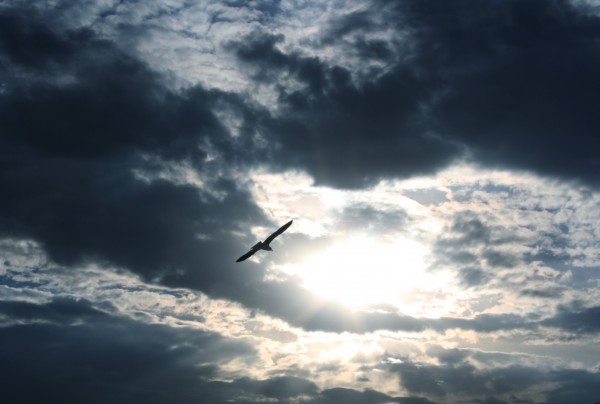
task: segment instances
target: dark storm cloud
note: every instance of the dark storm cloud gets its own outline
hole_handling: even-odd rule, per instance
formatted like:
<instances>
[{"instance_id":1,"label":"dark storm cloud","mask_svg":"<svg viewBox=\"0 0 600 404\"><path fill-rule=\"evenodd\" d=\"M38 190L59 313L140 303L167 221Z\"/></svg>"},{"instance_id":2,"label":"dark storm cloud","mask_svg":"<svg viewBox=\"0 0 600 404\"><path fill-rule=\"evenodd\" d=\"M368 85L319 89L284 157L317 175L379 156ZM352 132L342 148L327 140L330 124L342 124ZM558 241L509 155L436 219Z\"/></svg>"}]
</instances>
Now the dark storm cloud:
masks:
<instances>
[{"instance_id":1,"label":"dark storm cloud","mask_svg":"<svg viewBox=\"0 0 600 404\"><path fill-rule=\"evenodd\" d=\"M600 397L600 374L597 372L590 372L583 370L564 369L551 372L551 377L559 382L560 386L550 392L548 398L550 402L568 403L575 402L587 402L594 403L598 402L598 397Z\"/></svg>"},{"instance_id":2,"label":"dark storm cloud","mask_svg":"<svg viewBox=\"0 0 600 404\"><path fill-rule=\"evenodd\" d=\"M82 300L77 300L66 298L57 298L47 304L41 305L32 303L15 301L0 301L0 311L7 319L28 321L43 320L59 324L69 324L70 321L76 322L86 320L86 321L105 318L107 314L94 308L89 302Z\"/></svg>"},{"instance_id":3,"label":"dark storm cloud","mask_svg":"<svg viewBox=\"0 0 600 404\"><path fill-rule=\"evenodd\" d=\"M219 403L237 395L238 391L214 388L205 378L215 375L219 364L238 357L251 357L254 351L244 344L224 339L216 335L189 329L176 329L159 325L148 325L109 315L96 310L84 301L71 301L62 299L41 307L25 303L1 304L0 312L14 319L26 320L24 324L2 327L0 331L1 382L4 400L12 402L118 402L183 403L209 396ZM26 323L34 319L50 321L56 324Z\"/></svg>"},{"instance_id":4,"label":"dark storm cloud","mask_svg":"<svg viewBox=\"0 0 600 404\"><path fill-rule=\"evenodd\" d=\"M560 305L555 316L542 322L543 325L553 327L559 328L566 331L578 334L594 334L600 332L600 306L586 307L579 302L573 302L568 305Z\"/></svg>"},{"instance_id":5,"label":"dark storm cloud","mask_svg":"<svg viewBox=\"0 0 600 404\"><path fill-rule=\"evenodd\" d=\"M511 366L486 369L479 369L466 361L462 361L450 363L446 362L439 366L427 364L420 364L407 361L403 363L391 365L390 370L399 375L400 383L409 393L420 394L433 398L460 399L465 400L469 397L487 401L480 402L515 402L527 398L525 392L529 389L540 389L550 398L549 402L593 402L597 397L600 391L597 383L600 379L600 374L583 370L568 369L557 371L549 371L545 372L535 368L515 365ZM547 385L555 385L548 390Z\"/></svg>"},{"instance_id":6,"label":"dark storm cloud","mask_svg":"<svg viewBox=\"0 0 600 404\"><path fill-rule=\"evenodd\" d=\"M433 1L399 3L398 12L413 31L420 67L432 72L441 71L445 83L438 100L431 105L435 132L465 143L475 151L477 159L484 162L531 169L542 173L578 179L597 185L598 160L593 151L599 147L597 132L600 121L592 106L598 103L599 78L594 72L600 67L600 55L595 41L600 31L600 19L566 1L496 1L493 5L467 0L441 3Z\"/></svg>"},{"instance_id":7,"label":"dark storm cloud","mask_svg":"<svg viewBox=\"0 0 600 404\"><path fill-rule=\"evenodd\" d=\"M37 71L50 67L53 64L63 62L71 56L75 52L76 48L73 43L66 42L59 37L42 23L23 24L27 17L27 12L23 11L15 10L14 13L4 14L0 15L0 50L6 57L19 64L33 69Z\"/></svg>"},{"instance_id":8,"label":"dark storm cloud","mask_svg":"<svg viewBox=\"0 0 600 404\"><path fill-rule=\"evenodd\" d=\"M223 102L234 108L242 108L236 96L216 91L210 92L198 87L177 94L167 89L159 77L144 64L119 50L111 42L99 39L90 31L57 32L44 27L41 18L34 13L25 19L24 12L3 10L2 19L13 22L2 27L7 37L4 43L7 70L15 74L7 76L7 90L0 95L0 121L2 156L0 163L0 182L3 192L0 202L0 235L4 237L32 238L41 243L54 261L66 265L74 265L87 260L96 260L136 271L148 279L160 279L164 273L195 270L201 274L196 284L186 286L210 289L210 285L236 278L232 267L215 262L214 257L225 256L233 248L245 249L230 233L239 229L242 222L265 223L265 219L248 194L226 178L210 178L210 167L205 164L207 143L228 160L234 160L226 131L210 108ZM201 189L164 180L143 181L135 177L132 170L137 169L144 175L151 175L162 167L160 161L170 164L185 162L207 174L208 185ZM31 76L27 74L49 63L56 67ZM19 55L39 53L44 56L39 61ZM49 43L30 40L39 36L50 37ZM14 50L7 42L19 44L18 49ZM238 277L253 276L246 272Z\"/></svg>"},{"instance_id":9,"label":"dark storm cloud","mask_svg":"<svg viewBox=\"0 0 600 404\"><path fill-rule=\"evenodd\" d=\"M454 146L428 135L422 130L418 105L427 98L427 85L411 69L400 66L376 80L361 86L354 86L350 71L338 66L329 66L316 57L306 57L296 53L285 53L275 46L284 38L266 33L256 32L241 41L229 44L240 60L255 68L255 77L262 81L273 81L278 78L295 80L303 85L299 90L288 90L283 86L278 86L280 114L266 123L264 130L270 140L284 150L285 161L275 156L273 164L283 167L300 167L306 169L318 182L347 187L355 187L371 183L384 175L402 177L414 174L429 172L446 164L453 156Z\"/></svg>"},{"instance_id":10,"label":"dark storm cloud","mask_svg":"<svg viewBox=\"0 0 600 404\"><path fill-rule=\"evenodd\" d=\"M401 12L414 30L418 49L429 58L423 58L423 65L430 70L442 68L442 74L446 75L444 94L431 107L436 132L468 144L483 162L530 169L546 174L578 179L598 186L598 177L591 173L597 171L599 162L593 151L599 147L597 132L600 121L592 106L598 103L599 78L594 72L600 67L600 55L595 41L600 33L600 18L576 7L569 1L498 1L493 4L494 13L489 14L490 5L468 0L442 3L431 1L401 3Z\"/></svg>"},{"instance_id":11,"label":"dark storm cloud","mask_svg":"<svg viewBox=\"0 0 600 404\"><path fill-rule=\"evenodd\" d=\"M47 32L39 27L34 18L25 19L19 14L4 13L3 18L15 22L9 28L15 27L11 35L20 38L19 52L4 53L8 73L4 83L8 90L2 94L0 109L6 158L50 159L67 158L78 160L87 159L97 163L111 163L125 170L136 164L134 152L156 154L167 160L189 160L200 167L207 155L206 142L209 138L225 155L231 150L224 140L226 132L211 110L211 104L227 99L228 95L217 91L212 92L196 87L183 94L176 94L166 88L160 77L143 63L120 50L111 42L99 39L92 31ZM45 47L29 40L28 35L35 30L42 31L37 34L53 38L52 43L59 43L70 52L57 52L54 45ZM39 59L22 61L19 53L44 54Z\"/></svg>"},{"instance_id":12,"label":"dark storm cloud","mask_svg":"<svg viewBox=\"0 0 600 404\"><path fill-rule=\"evenodd\" d=\"M383 177L403 177L430 172L445 166L468 149L476 160L488 165L530 169L542 174L580 180L587 184L598 185L597 173L600 163L595 153L600 146L597 135L600 119L594 108L599 102L600 77L594 73L600 69L600 56L596 39L600 32L600 18L566 0L496 1L492 4L469 0L443 2L427 1L372 2L371 6L333 21L323 36L325 46L348 45L348 36L355 38L355 50L366 59L383 59L386 66L358 83L348 69L292 51L287 53L277 47L283 40L283 36L257 32L229 46L245 64L252 66L259 80L274 82L292 79L304 86L292 89L278 85L280 114L269 125L269 138L285 150L285 160L275 158L275 164L304 168L320 182L345 187L361 186ZM375 31L376 20L397 33L391 42L368 42L362 33Z\"/></svg>"}]
</instances>

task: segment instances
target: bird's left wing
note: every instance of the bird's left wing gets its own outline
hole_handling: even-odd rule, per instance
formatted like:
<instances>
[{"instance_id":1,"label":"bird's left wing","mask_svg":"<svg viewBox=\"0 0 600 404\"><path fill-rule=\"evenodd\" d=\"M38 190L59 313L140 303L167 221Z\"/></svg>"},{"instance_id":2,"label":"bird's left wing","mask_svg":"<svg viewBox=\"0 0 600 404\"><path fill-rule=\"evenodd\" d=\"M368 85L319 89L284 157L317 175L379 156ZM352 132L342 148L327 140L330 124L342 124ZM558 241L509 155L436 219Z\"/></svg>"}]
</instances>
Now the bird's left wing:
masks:
<instances>
[{"instance_id":1,"label":"bird's left wing","mask_svg":"<svg viewBox=\"0 0 600 404\"><path fill-rule=\"evenodd\" d=\"M253 255L257 250L258 249L251 249L251 250L237 259L236 262L240 262L245 260Z\"/></svg>"},{"instance_id":2,"label":"bird's left wing","mask_svg":"<svg viewBox=\"0 0 600 404\"><path fill-rule=\"evenodd\" d=\"M264 242L264 243L268 245L269 243L279 235L285 231L286 229L290 227L293 221L294 220L291 220L282 226L267 238Z\"/></svg>"}]
</instances>

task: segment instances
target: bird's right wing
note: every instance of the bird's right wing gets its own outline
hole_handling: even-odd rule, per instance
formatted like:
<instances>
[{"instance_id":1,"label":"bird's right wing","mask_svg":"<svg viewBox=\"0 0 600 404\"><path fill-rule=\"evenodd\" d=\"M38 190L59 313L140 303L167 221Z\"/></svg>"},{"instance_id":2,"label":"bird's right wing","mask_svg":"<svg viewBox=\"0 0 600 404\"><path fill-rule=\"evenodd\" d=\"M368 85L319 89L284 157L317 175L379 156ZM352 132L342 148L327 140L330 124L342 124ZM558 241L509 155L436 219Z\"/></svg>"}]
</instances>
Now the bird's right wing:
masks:
<instances>
[{"instance_id":1,"label":"bird's right wing","mask_svg":"<svg viewBox=\"0 0 600 404\"><path fill-rule=\"evenodd\" d=\"M268 245L271 241L282 233L288 228L290 227L293 221L294 220L291 220L282 226L267 238L263 243Z\"/></svg>"},{"instance_id":2,"label":"bird's right wing","mask_svg":"<svg viewBox=\"0 0 600 404\"><path fill-rule=\"evenodd\" d=\"M240 262L245 260L252 256L257 250L258 249L251 249L251 250L237 259L236 262Z\"/></svg>"}]
</instances>

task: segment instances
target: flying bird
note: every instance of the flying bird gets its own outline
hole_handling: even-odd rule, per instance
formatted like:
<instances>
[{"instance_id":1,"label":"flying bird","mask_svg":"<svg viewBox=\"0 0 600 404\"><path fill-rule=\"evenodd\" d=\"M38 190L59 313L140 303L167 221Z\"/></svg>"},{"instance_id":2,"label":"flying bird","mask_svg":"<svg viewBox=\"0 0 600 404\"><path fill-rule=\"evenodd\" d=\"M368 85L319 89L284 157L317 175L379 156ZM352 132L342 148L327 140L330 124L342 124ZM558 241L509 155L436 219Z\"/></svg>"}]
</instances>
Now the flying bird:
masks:
<instances>
[{"instance_id":1,"label":"flying bird","mask_svg":"<svg viewBox=\"0 0 600 404\"><path fill-rule=\"evenodd\" d=\"M293 221L294 220L290 220L290 221L286 223L268 237L266 238L264 242L260 241L251 248L250 251L238 258L235 262L240 262L245 260L251 256L255 253L260 250L273 251L271 247L270 248L270 243L278 236L283 233L286 229L290 227Z\"/></svg>"}]
</instances>

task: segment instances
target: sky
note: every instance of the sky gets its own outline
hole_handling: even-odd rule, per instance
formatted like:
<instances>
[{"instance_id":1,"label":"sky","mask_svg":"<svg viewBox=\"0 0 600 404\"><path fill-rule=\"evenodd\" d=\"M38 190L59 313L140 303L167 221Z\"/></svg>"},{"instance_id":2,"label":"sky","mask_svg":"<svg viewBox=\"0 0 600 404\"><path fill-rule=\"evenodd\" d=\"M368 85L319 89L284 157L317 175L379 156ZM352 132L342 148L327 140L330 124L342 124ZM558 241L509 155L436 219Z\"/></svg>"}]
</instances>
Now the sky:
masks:
<instances>
[{"instance_id":1,"label":"sky","mask_svg":"<svg viewBox=\"0 0 600 404\"><path fill-rule=\"evenodd\" d=\"M596 0L334 0L330 1L62 0L0 0L0 393L3 402L120 403L402 403L593 403L600 400L600 49L600 3ZM294 224L270 244L274 251L261 251L239 264L235 260L292 218Z\"/></svg>"}]
</instances>

